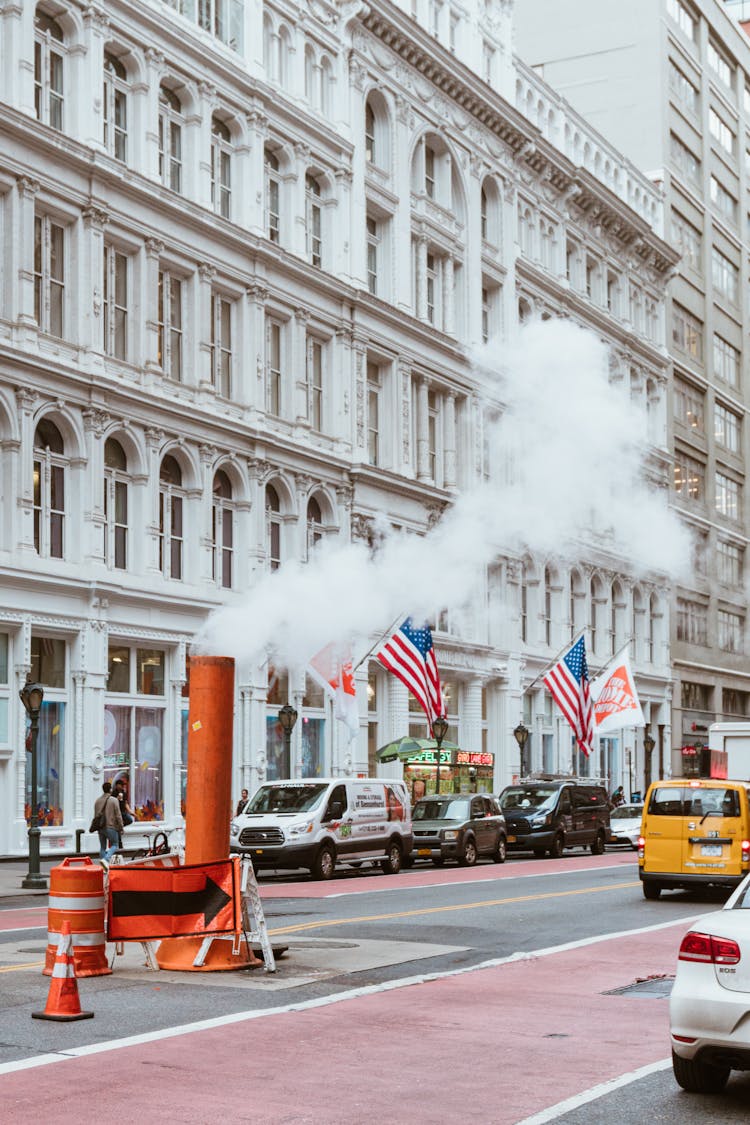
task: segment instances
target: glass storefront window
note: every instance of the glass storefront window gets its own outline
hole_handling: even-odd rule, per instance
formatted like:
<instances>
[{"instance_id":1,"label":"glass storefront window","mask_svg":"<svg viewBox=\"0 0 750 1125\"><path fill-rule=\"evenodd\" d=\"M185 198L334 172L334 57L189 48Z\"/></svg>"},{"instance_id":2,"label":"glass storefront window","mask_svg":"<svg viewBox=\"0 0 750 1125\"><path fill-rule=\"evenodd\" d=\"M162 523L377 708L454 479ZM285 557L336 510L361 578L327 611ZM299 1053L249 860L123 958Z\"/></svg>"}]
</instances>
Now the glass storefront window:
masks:
<instances>
[{"instance_id":1,"label":"glass storefront window","mask_svg":"<svg viewBox=\"0 0 750 1125\"><path fill-rule=\"evenodd\" d=\"M110 644L108 651L108 671L107 692L127 693L130 691L130 648Z\"/></svg>"},{"instance_id":2,"label":"glass storefront window","mask_svg":"<svg viewBox=\"0 0 750 1125\"><path fill-rule=\"evenodd\" d=\"M290 752L285 748L282 728L276 716L267 716L266 755L267 760L266 775L266 781L290 779Z\"/></svg>"},{"instance_id":3,"label":"glass storefront window","mask_svg":"<svg viewBox=\"0 0 750 1125\"><path fill-rule=\"evenodd\" d=\"M325 723L324 718L309 718L304 716L301 721L301 749L302 777L309 778L324 776L324 751L325 743L324 739Z\"/></svg>"},{"instance_id":4,"label":"glass storefront window","mask_svg":"<svg viewBox=\"0 0 750 1125\"><path fill-rule=\"evenodd\" d=\"M65 703L44 700L41 708L37 741L37 771L38 821L40 826L57 826L63 824L63 812L61 794L61 782L64 740ZM30 824L31 810L31 759L27 754L25 809L26 821ZM26 734L26 749L31 750L31 726L27 719Z\"/></svg>"},{"instance_id":5,"label":"glass storefront window","mask_svg":"<svg viewBox=\"0 0 750 1125\"><path fill-rule=\"evenodd\" d=\"M164 820L162 784L162 753L164 712L160 709L131 706L106 706L105 711L105 755L104 778L113 782L123 780L137 821Z\"/></svg>"},{"instance_id":6,"label":"glass storefront window","mask_svg":"<svg viewBox=\"0 0 750 1125\"><path fill-rule=\"evenodd\" d=\"M46 688L65 688L65 666L66 644L64 640L36 636L32 633L31 642L31 680L40 683Z\"/></svg>"},{"instance_id":7,"label":"glass storefront window","mask_svg":"<svg viewBox=\"0 0 750 1125\"><path fill-rule=\"evenodd\" d=\"M137 692L142 695L161 696L165 694L164 686L165 656L164 652L156 650L137 649L137 673L138 679Z\"/></svg>"}]
</instances>

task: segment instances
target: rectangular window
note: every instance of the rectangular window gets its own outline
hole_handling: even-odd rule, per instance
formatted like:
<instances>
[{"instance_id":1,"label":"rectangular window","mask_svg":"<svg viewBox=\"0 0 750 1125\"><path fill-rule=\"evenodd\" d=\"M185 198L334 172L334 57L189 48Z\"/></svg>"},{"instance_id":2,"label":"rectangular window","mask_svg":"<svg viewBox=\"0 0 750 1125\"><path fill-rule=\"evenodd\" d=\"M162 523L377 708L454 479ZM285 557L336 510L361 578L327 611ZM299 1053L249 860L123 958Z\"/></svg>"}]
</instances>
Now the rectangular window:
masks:
<instances>
[{"instance_id":1,"label":"rectangular window","mask_svg":"<svg viewBox=\"0 0 750 1125\"><path fill-rule=\"evenodd\" d=\"M438 290L437 261L434 254L428 253L426 261L427 265L426 272L426 290L427 318L430 323L435 324L436 318L436 301Z\"/></svg>"},{"instance_id":2,"label":"rectangular window","mask_svg":"<svg viewBox=\"0 0 750 1125\"><path fill-rule=\"evenodd\" d=\"M732 587L741 587L743 579L744 550L739 545L718 539L716 551L718 579L722 584Z\"/></svg>"},{"instance_id":3,"label":"rectangular window","mask_svg":"<svg viewBox=\"0 0 750 1125\"><path fill-rule=\"evenodd\" d=\"M378 466L380 462L380 410L381 376L377 365L373 363L367 363L367 390L368 464Z\"/></svg>"},{"instance_id":4,"label":"rectangular window","mask_svg":"<svg viewBox=\"0 0 750 1125\"><path fill-rule=\"evenodd\" d=\"M707 606L705 604L677 597L677 640L692 644L705 646L707 644L708 630Z\"/></svg>"},{"instance_id":5,"label":"rectangular window","mask_svg":"<svg viewBox=\"0 0 750 1125\"><path fill-rule=\"evenodd\" d=\"M731 90L733 83L733 68L719 51L713 42L709 40L707 52L708 63L710 68L720 81L727 89Z\"/></svg>"},{"instance_id":6,"label":"rectangular window","mask_svg":"<svg viewBox=\"0 0 750 1125\"><path fill-rule=\"evenodd\" d=\"M744 635L745 619L741 614L719 609L718 614L718 646L722 651L739 654L744 653Z\"/></svg>"},{"instance_id":7,"label":"rectangular window","mask_svg":"<svg viewBox=\"0 0 750 1125\"><path fill-rule=\"evenodd\" d=\"M726 153L733 156L735 152L735 134L717 113L711 108L709 111L709 128L712 136Z\"/></svg>"},{"instance_id":8,"label":"rectangular window","mask_svg":"<svg viewBox=\"0 0 750 1125\"><path fill-rule=\"evenodd\" d=\"M675 452L674 467L674 488L675 494L684 500L693 503L703 502L705 495L705 466L699 462L678 450Z\"/></svg>"},{"instance_id":9,"label":"rectangular window","mask_svg":"<svg viewBox=\"0 0 750 1125\"><path fill-rule=\"evenodd\" d=\"M371 216L367 216L367 267L368 289L371 294L377 295L378 291L378 249L380 240L378 232L378 222Z\"/></svg>"},{"instance_id":10,"label":"rectangular window","mask_svg":"<svg viewBox=\"0 0 750 1125\"><path fill-rule=\"evenodd\" d=\"M127 360L128 310L128 257L110 245L105 244L103 266L103 317L104 349L105 353L119 359Z\"/></svg>"},{"instance_id":11,"label":"rectangular window","mask_svg":"<svg viewBox=\"0 0 750 1125\"><path fill-rule=\"evenodd\" d=\"M231 142L224 139L224 137L214 133L212 137L211 158L211 196L212 206L216 213L227 219L231 217Z\"/></svg>"},{"instance_id":12,"label":"rectangular window","mask_svg":"<svg viewBox=\"0 0 750 1125\"><path fill-rule=\"evenodd\" d=\"M670 158L676 169L690 182L697 185L700 181L701 164L699 160L675 134L670 134Z\"/></svg>"},{"instance_id":13,"label":"rectangular window","mask_svg":"<svg viewBox=\"0 0 750 1125\"><path fill-rule=\"evenodd\" d=\"M741 419L736 413L717 401L714 407L714 429L716 442L729 451L736 454L740 452L740 435Z\"/></svg>"},{"instance_id":14,"label":"rectangular window","mask_svg":"<svg viewBox=\"0 0 750 1125\"><path fill-rule=\"evenodd\" d=\"M57 826L63 824L62 790L63 764L65 756L65 702L44 699L40 713L36 752L37 756L37 817L39 826ZM32 794L31 789L31 768L26 769L25 818L30 823ZM30 735L30 720L26 718L26 734Z\"/></svg>"},{"instance_id":15,"label":"rectangular window","mask_svg":"<svg viewBox=\"0 0 750 1125\"><path fill-rule=\"evenodd\" d=\"M741 717L747 717L750 703L750 693L734 689L722 688L722 711L724 715L729 715Z\"/></svg>"},{"instance_id":16,"label":"rectangular window","mask_svg":"<svg viewBox=\"0 0 750 1125\"><path fill-rule=\"evenodd\" d=\"M714 287L718 292L734 304L738 303L739 277L739 269L715 247L712 247L712 279Z\"/></svg>"},{"instance_id":17,"label":"rectangular window","mask_svg":"<svg viewBox=\"0 0 750 1125\"><path fill-rule=\"evenodd\" d=\"M48 449L42 452L37 449L33 463L33 521L34 547L37 553L44 557L63 558L64 553L65 495L65 465L56 464Z\"/></svg>"},{"instance_id":18,"label":"rectangular window","mask_svg":"<svg viewBox=\"0 0 750 1125\"><path fill-rule=\"evenodd\" d=\"M481 323L482 343L488 343L490 336L490 299L489 290L483 286L481 293L482 298L481 317Z\"/></svg>"},{"instance_id":19,"label":"rectangular window","mask_svg":"<svg viewBox=\"0 0 750 1125\"><path fill-rule=\"evenodd\" d=\"M727 518L735 520L739 519L741 496L741 486L737 481L718 471L715 475L715 506L717 513Z\"/></svg>"},{"instance_id":20,"label":"rectangular window","mask_svg":"<svg viewBox=\"0 0 750 1125\"><path fill-rule=\"evenodd\" d=\"M702 363L703 355L703 323L685 309L674 302L673 307L673 324L672 335L673 343L676 348Z\"/></svg>"},{"instance_id":21,"label":"rectangular window","mask_svg":"<svg viewBox=\"0 0 750 1125\"><path fill-rule=\"evenodd\" d=\"M126 706L108 703L105 707L105 729L108 733L105 742L104 778L114 783L117 779L124 782L128 800L138 822L164 820L164 810L162 786L163 770L162 754L163 744L164 708Z\"/></svg>"},{"instance_id":22,"label":"rectangular window","mask_svg":"<svg viewBox=\"0 0 750 1125\"><path fill-rule=\"evenodd\" d=\"M667 10L670 16L678 26L684 35L693 42L695 40L696 30L696 22L688 10L680 0L667 0Z\"/></svg>"},{"instance_id":23,"label":"rectangular window","mask_svg":"<svg viewBox=\"0 0 750 1125\"><path fill-rule=\"evenodd\" d=\"M37 119L58 130L63 129L63 115L64 93L63 85L64 69L63 45L51 31L44 31L40 29L37 33L34 49L34 76L35 112Z\"/></svg>"},{"instance_id":24,"label":"rectangular window","mask_svg":"<svg viewBox=\"0 0 750 1125\"><path fill-rule=\"evenodd\" d=\"M157 314L158 336L158 361L164 373L177 381L181 380L182 368L182 282L166 271L159 270L158 279L158 303Z\"/></svg>"},{"instance_id":25,"label":"rectangular window","mask_svg":"<svg viewBox=\"0 0 750 1125\"><path fill-rule=\"evenodd\" d=\"M695 433L704 433L704 395L702 391L679 379L675 379L674 386L674 419Z\"/></svg>"},{"instance_id":26,"label":"rectangular window","mask_svg":"<svg viewBox=\"0 0 750 1125\"><path fill-rule=\"evenodd\" d=\"M737 201L723 185L717 180L715 176L711 175L710 180L710 198L712 203L718 212L725 218L736 224L737 220Z\"/></svg>"},{"instance_id":27,"label":"rectangular window","mask_svg":"<svg viewBox=\"0 0 750 1125\"><path fill-rule=\"evenodd\" d=\"M34 226L34 315L40 331L59 337L63 337L65 282L65 229L46 216L36 215Z\"/></svg>"},{"instance_id":28,"label":"rectangular window","mask_svg":"<svg viewBox=\"0 0 750 1125\"><path fill-rule=\"evenodd\" d=\"M267 382L266 393L267 397L266 406L268 412L278 417L281 415L282 361L282 327L278 322L268 319L266 323L266 364Z\"/></svg>"},{"instance_id":29,"label":"rectangular window","mask_svg":"<svg viewBox=\"0 0 750 1125\"><path fill-rule=\"evenodd\" d=\"M55 689L63 689L66 685L66 640L32 634L31 641L31 664L30 673L32 681L40 683L46 688Z\"/></svg>"},{"instance_id":30,"label":"rectangular window","mask_svg":"<svg viewBox=\"0 0 750 1125\"><path fill-rule=\"evenodd\" d=\"M434 199L435 195L435 154L432 148L425 144L424 153L425 183L425 193L430 199Z\"/></svg>"},{"instance_id":31,"label":"rectangular window","mask_svg":"<svg viewBox=\"0 0 750 1125\"><path fill-rule=\"evenodd\" d=\"M232 352L232 302L222 295L212 294L212 327L211 350L212 382L218 394L225 398L231 398Z\"/></svg>"},{"instance_id":32,"label":"rectangular window","mask_svg":"<svg viewBox=\"0 0 750 1125\"><path fill-rule=\"evenodd\" d=\"M735 387L739 386L740 364L740 355L738 350L718 335L714 335L713 342L713 360L714 374L725 381L730 386Z\"/></svg>"},{"instance_id":33,"label":"rectangular window","mask_svg":"<svg viewBox=\"0 0 750 1125\"><path fill-rule=\"evenodd\" d=\"M683 681L681 687L681 704L683 709L709 712L713 710L713 689L708 685L692 682Z\"/></svg>"},{"instance_id":34,"label":"rectangular window","mask_svg":"<svg viewBox=\"0 0 750 1125\"><path fill-rule=\"evenodd\" d=\"M307 403L307 417L313 430L320 432L323 427L323 345L320 341L309 337L307 342L306 377Z\"/></svg>"},{"instance_id":35,"label":"rectangular window","mask_svg":"<svg viewBox=\"0 0 750 1125\"><path fill-rule=\"evenodd\" d=\"M672 241L675 247L682 252L684 260L692 269L700 270L701 266L702 238L701 232L694 227L678 213L672 211Z\"/></svg>"},{"instance_id":36,"label":"rectangular window","mask_svg":"<svg viewBox=\"0 0 750 1125\"><path fill-rule=\"evenodd\" d=\"M428 391L428 467L429 479L438 484L437 470L438 472L439 403L436 392Z\"/></svg>"},{"instance_id":37,"label":"rectangular window","mask_svg":"<svg viewBox=\"0 0 750 1125\"><path fill-rule=\"evenodd\" d=\"M670 57L670 88L683 108L695 114L698 109L698 90L676 65Z\"/></svg>"},{"instance_id":38,"label":"rectangular window","mask_svg":"<svg viewBox=\"0 0 750 1125\"><path fill-rule=\"evenodd\" d=\"M127 569L128 503L128 486L126 481L117 479L113 471L109 470L105 473L104 486L104 526L103 530L105 563L117 569Z\"/></svg>"}]
</instances>

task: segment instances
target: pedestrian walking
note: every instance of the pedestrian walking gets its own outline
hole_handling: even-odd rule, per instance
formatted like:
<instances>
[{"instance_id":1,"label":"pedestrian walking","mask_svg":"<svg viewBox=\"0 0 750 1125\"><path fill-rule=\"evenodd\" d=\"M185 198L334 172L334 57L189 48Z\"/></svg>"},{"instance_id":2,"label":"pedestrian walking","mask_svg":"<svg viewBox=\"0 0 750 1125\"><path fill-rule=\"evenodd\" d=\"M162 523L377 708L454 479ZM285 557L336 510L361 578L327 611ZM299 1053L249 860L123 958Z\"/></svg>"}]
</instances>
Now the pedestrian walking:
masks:
<instances>
[{"instance_id":1,"label":"pedestrian walking","mask_svg":"<svg viewBox=\"0 0 750 1125\"><path fill-rule=\"evenodd\" d=\"M249 801L248 789L242 789L241 798L237 804L236 813L237 816L241 815L244 812L245 808Z\"/></svg>"},{"instance_id":2,"label":"pedestrian walking","mask_svg":"<svg viewBox=\"0 0 750 1125\"><path fill-rule=\"evenodd\" d=\"M118 847L120 836L124 826L118 799L112 793L112 785L110 781L105 781L102 786L102 794L96 799L94 807L94 815L90 830L98 832L100 844L100 859L107 863Z\"/></svg>"},{"instance_id":3,"label":"pedestrian walking","mask_svg":"<svg viewBox=\"0 0 750 1125\"><path fill-rule=\"evenodd\" d=\"M135 815L129 804L124 780L120 778L115 781L113 791L113 795L118 801L124 827L132 824L135 820ZM123 848L123 841L121 833L119 839L119 847Z\"/></svg>"}]
</instances>

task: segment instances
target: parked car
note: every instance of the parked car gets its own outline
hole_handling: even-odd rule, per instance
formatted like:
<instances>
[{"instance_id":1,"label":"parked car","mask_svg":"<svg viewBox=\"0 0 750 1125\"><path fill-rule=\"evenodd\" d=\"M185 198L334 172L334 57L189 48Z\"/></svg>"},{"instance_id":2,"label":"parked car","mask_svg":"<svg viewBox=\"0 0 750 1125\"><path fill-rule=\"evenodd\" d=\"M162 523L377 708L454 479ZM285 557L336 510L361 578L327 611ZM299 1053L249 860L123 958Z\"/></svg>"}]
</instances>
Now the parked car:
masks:
<instances>
[{"instance_id":1,"label":"parked car","mask_svg":"<svg viewBox=\"0 0 750 1125\"><path fill-rule=\"evenodd\" d=\"M506 820L509 850L532 850L539 858L547 853L554 858L561 857L565 848L578 846L589 847L593 854L602 854L610 834L610 809L605 787L585 779L568 779L544 778L505 787L498 799Z\"/></svg>"},{"instance_id":2,"label":"parked car","mask_svg":"<svg viewBox=\"0 0 750 1125\"><path fill-rule=\"evenodd\" d=\"M609 844L626 844L635 851L638 847L638 841L641 831L641 824L644 805L640 802L618 806L610 811L610 831Z\"/></svg>"},{"instance_id":3,"label":"parked car","mask_svg":"<svg viewBox=\"0 0 750 1125\"><path fill-rule=\"evenodd\" d=\"M682 940L679 951L676 975L670 999L670 1026L674 1075L679 1085L687 1091L698 1093L716 1093L723 1089L732 1070L750 1070L750 1041L747 1028L747 1014L750 1009L750 875L731 894L722 909L699 918Z\"/></svg>"},{"instance_id":4,"label":"parked car","mask_svg":"<svg viewBox=\"0 0 750 1125\"><path fill-rule=\"evenodd\" d=\"M409 865L416 859L431 859L434 864L441 865L447 859L455 859L463 866L473 866L480 856L486 856L501 864L506 858L506 827L504 817L495 799L488 794L429 796L421 798L413 805L412 813L414 847L405 865Z\"/></svg>"}]
</instances>

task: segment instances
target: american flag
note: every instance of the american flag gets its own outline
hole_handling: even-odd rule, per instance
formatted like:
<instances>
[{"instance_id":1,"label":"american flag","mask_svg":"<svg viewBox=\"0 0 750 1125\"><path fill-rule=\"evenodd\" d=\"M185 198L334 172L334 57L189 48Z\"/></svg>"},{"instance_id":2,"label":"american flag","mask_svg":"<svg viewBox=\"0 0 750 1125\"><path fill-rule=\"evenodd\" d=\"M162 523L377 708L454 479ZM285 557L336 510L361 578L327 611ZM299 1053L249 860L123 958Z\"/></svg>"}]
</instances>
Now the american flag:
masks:
<instances>
[{"instance_id":1,"label":"american flag","mask_svg":"<svg viewBox=\"0 0 750 1125\"><path fill-rule=\"evenodd\" d=\"M426 625L420 628L415 627L411 618L407 618L397 631L383 643L375 655L376 659L403 682L425 711L430 730L435 718L444 714L443 699L430 629Z\"/></svg>"},{"instance_id":2,"label":"american flag","mask_svg":"<svg viewBox=\"0 0 750 1125\"><path fill-rule=\"evenodd\" d=\"M575 733L577 744L585 755L589 756L593 751L593 739L594 729L593 710L584 640L582 636L561 659L544 676L543 681Z\"/></svg>"}]
</instances>

